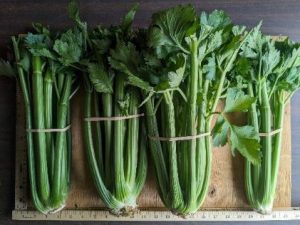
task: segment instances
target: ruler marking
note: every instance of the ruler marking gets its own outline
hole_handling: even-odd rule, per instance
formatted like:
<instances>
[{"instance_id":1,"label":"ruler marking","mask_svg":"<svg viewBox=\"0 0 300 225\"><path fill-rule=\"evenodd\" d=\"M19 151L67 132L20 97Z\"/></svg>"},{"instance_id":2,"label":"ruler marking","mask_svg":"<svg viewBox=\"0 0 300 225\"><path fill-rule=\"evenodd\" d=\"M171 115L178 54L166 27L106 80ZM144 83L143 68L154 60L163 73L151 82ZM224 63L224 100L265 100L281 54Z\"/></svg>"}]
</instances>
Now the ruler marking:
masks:
<instances>
[{"instance_id":1,"label":"ruler marking","mask_svg":"<svg viewBox=\"0 0 300 225\"><path fill-rule=\"evenodd\" d=\"M27 209L27 160L26 151L27 153L26 144L26 138L24 134L25 132L23 117L21 114L24 114L24 108L22 99L22 95L19 87L17 84L16 98L17 104L18 110L17 108L18 116L16 119L16 137L17 141L16 150L16 158L15 165L16 163L15 178L15 209L22 210Z\"/></svg>"},{"instance_id":2,"label":"ruler marking","mask_svg":"<svg viewBox=\"0 0 300 225\"><path fill-rule=\"evenodd\" d=\"M44 215L36 211L20 210L14 210L12 213L12 218L15 220L51 220L74 221L256 221L289 220L300 220L300 208L289 208L282 211L275 211L270 215L262 215L256 212L252 211L200 211L191 216L185 218L179 217L167 211L148 211L144 210L131 216L123 217L114 216L107 211L85 210L64 210L55 214Z\"/></svg>"}]
</instances>

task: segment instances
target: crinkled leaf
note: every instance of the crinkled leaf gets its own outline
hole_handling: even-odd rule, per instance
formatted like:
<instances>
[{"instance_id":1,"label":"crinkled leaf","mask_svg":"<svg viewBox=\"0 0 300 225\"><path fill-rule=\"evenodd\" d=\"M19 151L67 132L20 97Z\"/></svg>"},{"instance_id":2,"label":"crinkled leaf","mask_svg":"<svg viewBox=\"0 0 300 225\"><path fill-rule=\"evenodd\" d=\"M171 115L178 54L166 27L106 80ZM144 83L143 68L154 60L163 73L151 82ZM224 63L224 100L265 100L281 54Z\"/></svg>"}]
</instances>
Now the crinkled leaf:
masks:
<instances>
[{"instance_id":1,"label":"crinkled leaf","mask_svg":"<svg viewBox=\"0 0 300 225\"><path fill-rule=\"evenodd\" d=\"M42 34L34 34L30 33L26 36L25 41L25 43L31 53L36 56L45 57L53 59L55 59L55 55L49 50L51 46L50 45L50 40L46 35Z\"/></svg>"},{"instance_id":2,"label":"crinkled leaf","mask_svg":"<svg viewBox=\"0 0 300 225\"><path fill-rule=\"evenodd\" d=\"M71 0L68 5L68 15L81 29L82 30L87 30L87 24L86 22L82 22L79 15L79 7L77 1L73 0Z\"/></svg>"},{"instance_id":3,"label":"crinkled leaf","mask_svg":"<svg viewBox=\"0 0 300 225\"><path fill-rule=\"evenodd\" d=\"M221 29L231 24L231 20L230 18L224 11L220 10L215 10L208 15L204 12L202 13L200 18L201 24L210 26L214 28L219 28Z\"/></svg>"},{"instance_id":4,"label":"crinkled leaf","mask_svg":"<svg viewBox=\"0 0 300 225\"><path fill-rule=\"evenodd\" d=\"M216 146L223 146L226 144L227 140L228 131L230 126L227 120L221 115L220 114L215 125L212 131L213 139L213 145Z\"/></svg>"},{"instance_id":5,"label":"crinkled leaf","mask_svg":"<svg viewBox=\"0 0 300 225\"><path fill-rule=\"evenodd\" d=\"M276 89L279 90L284 90L288 92L291 92L295 90L299 87L299 82L300 76L299 78L300 68L297 68L293 67L285 72L279 81L278 81ZM276 75L278 75L277 73Z\"/></svg>"},{"instance_id":6,"label":"crinkled leaf","mask_svg":"<svg viewBox=\"0 0 300 225\"><path fill-rule=\"evenodd\" d=\"M108 53L111 46L111 40L108 38L104 38L106 39L95 39L91 40L91 41L93 45L97 50L97 51L99 54L103 54Z\"/></svg>"},{"instance_id":7,"label":"crinkled leaf","mask_svg":"<svg viewBox=\"0 0 300 225\"><path fill-rule=\"evenodd\" d=\"M161 74L166 73L166 76L163 76L159 77L160 81L156 87L155 86L155 90L159 91L164 90L171 88L175 88L179 86L181 83L184 77L185 68L186 64L186 59L184 55L183 54L179 54L169 59L169 64L164 70L161 70Z\"/></svg>"},{"instance_id":8,"label":"crinkled leaf","mask_svg":"<svg viewBox=\"0 0 300 225\"><path fill-rule=\"evenodd\" d=\"M232 31L235 36L242 35L243 35L246 29L246 26L240 26L236 25L232 27Z\"/></svg>"},{"instance_id":9,"label":"crinkled leaf","mask_svg":"<svg viewBox=\"0 0 300 225\"><path fill-rule=\"evenodd\" d=\"M202 42L199 47L198 50L198 60L201 62L204 58L206 54L207 48L207 40L203 42Z\"/></svg>"},{"instance_id":10,"label":"crinkled leaf","mask_svg":"<svg viewBox=\"0 0 300 225\"><path fill-rule=\"evenodd\" d=\"M190 36L192 32L191 32L190 28L195 27L196 17L195 9L190 5L182 6L180 5L173 8L165 10L155 13L152 17L152 23L149 32L149 38L148 42L149 46L154 48L159 58L163 58L171 52L176 52L184 49L184 41L185 37Z\"/></svg>"},{"instance_id":11,"label":"crinkled leaf","mask_svg":"<svg viewBox=\"0 0 300 225\"><path fill-rule=\"evenodd\" d=\"M249 126L244 126L240 127L232 125L230 127L230 137L231 147L232 151L236 150L240 152L244 157L252 163L256 165L259 165L261 160L261 155L260 151L259 138L257 133L254 128L255 127Z\"/></svg>"},{"instance_id":12,"label":"crinkled leaf","mask_svg":"<svg viewBox=\"0 0 300 225\"><path fill-rule=\"evenodd\" d=\"M48 49L44 48L42 49L30 49L30 51L33 55L38 56L46 57L51 59L55 59L55 57Z\"/></svg>"},{"instance_id":13,"label":"crinkled leaf","mask_svg":"<svg viewBox=\"0 0 300 225\"><path fill-rule=\"evenodd\" d=\"M108 74L104 67L99 64L93 63L89 63L88 66L88 72L90 80L92 83L94 87L97 92L106 93L112 93L113 91L111 80L108 76Z\"/></svg>"},{"instance_id":14,"label":"crinkled leaf","mask_svg":"<svg viewBox=\"0 0 300 225\"><path fill-rule=\"evenodd\" d=\"M153 67L161 67L161 62L155 55L148 53L150 52L145 52L144 55L145 64L150 66Z\"/></svg>"},{"instance_id":15,"label":"crinkled leaf","mask_svg":"<svg viewBox=\"0 0 300 225\"><path fill-rule=\"evenodd\" d=\"M130 75L130 73L127 73L128 77L127 76L127 81L130 85L135 86L147 91L151 91L152 89L152 88L149 84L138 77L136 76Z\"/></svg>"},{"instance_id":16,"label":"crinkled leaf","mask_svg":"<svg viewBox=\"0 0 300 225\"><path fill-rule=\"evenodd\" d=\"M206 79L210 80L214 80L215 79L216 71L217 68L216 65L215 55L213 55L207 59L207 65L206 63L203 67L203 71L206 75Z\"/></svg>"},{"instance_id":17,"label":"crinkled leaf","mask_svg":"<svg viewBox=\"0 0 300 225\"><path fill-rule=\"evenodd\" d=\"M259 23L253 30L251 34L247 37L246 43L241 47L241 55L244 57L253 59L258 57L259 55L260 50L261 50L263 45L266 41L265 37L262 34L260 30L261 26L261 23Z\"/></svg>"},{"instance_id":18,"label":"crinkled leaf","mask_svg":"<svg viewBox=\"0 0 300 225\"><path fill-rule=\"evenodd\" d=\"M38 33L43 34L47 36L51 35L50 34L50 33L49 29L44 26L40 23L33 23L33 27Z\"/></svg>"},{"instance_id":19,"label":"crinkled leaf","mask_svg":"<svg viewBox=\"0 0 300 225\"><path fill-rule=\"evenodd\" d=\"M137 67L138 68L141 58L141 57L133 44L130 42L129 41L127 45L125 42L119 40L116 45L115 49L111 49L110 52L111 58L110 56L110 61L117 61L124 64L131 71L136 71Z\"/></svg>"},{"instance_id":20,"label":"crinkled leaf","mask_svg":"<svg viewBox=\"0 0 300 225\"><path fill-rule=\"evenodd\" d=\"M127 66L127 65L119 61L118 61L111 57L112 58L109 58L110 65L115 69L126 75L127 75L127 82L132 85L140 88L144 90L148 91L152 90L151 86L146 82L141 79L137 76L135 74L136 71L131 71Z\"/></svg>"},{"instance_id":21,"label":"crinkled leaf","mask_svg":"<svg viewBox=\"0 0 300 225\"><path fill-rule=\"evenodd\" d=\"M251 107L251 104L253 104L257 98L246 95L240 89L236 88L229 88L227 92L226 103L225 107L224 112L228 113L231 112L241 112L245 111Z\"/></svg>"},{"instance_id":22,"label":"crinkled leaf","mask_svg":"<svg viewBox=\"0 0 300 225\"><path fill-rule=\"evenodd\" d=\"M229 63L232 57L236 57L235 52L239 49L241 41L241 36L234 36L233 38L232 36L230 43L226 44L223 49L222 54L217 55L217 63L219 66L220 67L224 69Z\"/></svg>"},{"instance_id":23,"label":"crinkled leaf","mask_svg":"<svg viewBox=\"0 0 300 225\"><path fill-rule=\"evenodd\" d=\"M179 86L182 80L183 74L184 73L175 73L177 72L170 71L168 74L168 78L170 87L173 88Z\"/></svg>"},{"instance_id":24,"label":"crinkled leaf","mask_svg":"<svg viewBox=\"0 0 300 225\"><path fill-rule=\"evenodd\" d=\"M40 48L47 47L46 43L45 42L46 36L43 34L36 34L28 33L25 38L25 43L28 47L33 48Z\"/></svg>"},{"instance_id":25,"label":"crinkled leaf","mask_svg":"<svg viewBox=\"0 0 300 225\"><path fill-rule=\"evenodd\" d=\"M63 65L67 66L73 63L79 62L82 52L82 43L83 39L82 38L82 34L79 32L68 30L68 31L61 35L61 38L56 40L53 47L54 51L56 51L59 56L59 60Z\"/></svg>"},{"instance_id":26,"label":"crinkled leaf","mask_svg":"<svg viewBox=\"0 0 300 225\"><path fill-rule=\"evenodd\" d=\"M272 41L268 41L267 46L268 44L268 50L262 57L262 67L263 73L264 75L268 75L273 72L274 69L278 64L280 60L280 55L279 51L275 49L274 42Z\"/></svg>"},{"instance_id":27,"label":"crinkled leaf","mask_svg":"<svg viewBox=\"0 0 300 225\"><path fill-rule=\"evenodd\" d=\"M139 70L138 70L141 57L135 48L135 47L130 41L127 45L123 42L122 41L118 41L116 48L111 50L110 53L111 57L109 57L109 60L111 67L121 72L126 75L127 75L127 82L132 85L148 91L152 90L151 86L146 82L139 78Z\"/></svg>"},{"instance_id":28,"label":"crinkled leaf","mask_svg":"<svg viewBox=\"0 0 300 225\"><path fill-rule=\"evenodd\" d=\"M259 57L260 51L265 40L260 30L260 25L259 25L255 27L250 35L248 35L246 42L241 48L241 53L239 54L243 57L245 57L251 59L257 59L255 58Z\"/></svg>"},{"instance_id":29,"label":"crinkled leaf","mask_svg":"<svg viewBox=\"0 0 300 225\"><path fill-rule=\"evenodd\" d=\"M171 88L178 87L182 81L184 75L186 63L186 59L184 55L182 54L178 54L177 56L173 57L173 61L174 60L168 68L172 70L168 72L168 82Z\"/></svg>"},{"instance_id":30,"label":"crinkled leaf","mask_svg":"<svg viewBox=\"0 0 300 225\"><path fill-rule=\"evenodd\" d=\"M208 54L214 51L221 46L223 41L222 36L222 30L216 32L209 37L209 41L208 42L206 54Z\"/></svg>"},{"instance_id":31,"label":"crinkled leaf","mask_svg":"<svg viewBox=\"0 0 300 225\"><path fill-rule=\"evenodd\" d=\"M239 75L240 75L248 80L247 78L250 78L248 77L247 76L250 72L252 68L248 59L244 57L239 57L238 61L237 61L235 69Z\"/></svg>"},{"instance_id":32,"label":"crinkled leaf","mask_svg":"<svg viewBox=\"0 0 300 225\"><path fill-rule=\"evenodd\" d=\"M122 21L121 27L124 32L127 33L131 28L136 12L138 8L139 4L135 4L130 10L124 17Z\"/></svg>"},{"instance_id":33,"label":"crinkled leaf","mask_svg":"<svg viewBox=\"0 0 300 225\"><path fill-rule=\"evenodd\" d=\"M80 35L82 40L81 41L81 45L86 51L87 47L87 42L88 36L87 23L82 21L79 14L79 6L76 0L70 0L69 4L68 5L68 16L75 22L77 26L76 29L80 30L81 34ZM78 33L75 35L79 35Z\"/></svg>"}]
</instances>

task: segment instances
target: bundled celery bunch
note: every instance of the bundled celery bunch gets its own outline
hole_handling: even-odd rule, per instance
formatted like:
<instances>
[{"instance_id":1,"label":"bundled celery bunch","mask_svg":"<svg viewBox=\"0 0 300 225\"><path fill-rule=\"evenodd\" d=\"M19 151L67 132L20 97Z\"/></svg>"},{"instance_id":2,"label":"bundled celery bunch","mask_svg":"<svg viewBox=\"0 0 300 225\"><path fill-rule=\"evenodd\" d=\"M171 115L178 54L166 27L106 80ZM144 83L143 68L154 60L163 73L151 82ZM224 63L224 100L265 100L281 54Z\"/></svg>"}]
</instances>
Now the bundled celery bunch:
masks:
<instances>
[{"instance_id":1,"label":"bundled celery bunch","mask_svg":"<svg viewBox=\"0 0 300 225\"><path fill-rule=\"evenodd\" d=\"M123 44L118 49L118 54L112 55L111 63L114 68L127 75L133 84L142 89L147 116L147 129L150 140L150 149L154 162L160 196L165 205L176 214L184 215L196 212L204 200L208 189L212 163L211 154L212 149L210 133L212 129L212 118L215 113L223 115L223 111L216 113L218 103L221 97L226 94L229 83L227 77L234 66L239 52L247 37L243 35L244 28L233 26L229 18L221 11L215 11L208 15L203 12L199 18L193 7L189 5L185 6L179 6L159 12L153 15L152 20L147 36L148 42L145 46L142 30L140 34L140 42ZM252 158L250 153L254 148L258 149L257 141L254 137L246 138L240 134L243 128L230 125L233 147L237 149L244 155L254 161L258 161L258 154ZM237 104L233 101L227 103L226 112L242 111L246 110L254 100L251 96L246 96ZM253 148L249 142L256 143ZM213 132L218 135L218 128Z\"/></svg>"},{"instance_id":2,"label":"bundled celery bunch","mask_svg":"<svg viewBox=\"0 0 300 225\"><path fill-rule=\"evenodd\" d=\"M70 184L71 142L71 135L69 127L70 123L70 101L76 80L75 71L72 66L80 60L82 49L83 40L81 32L75 29L71 29L63 33L54 34L44 27L36 23L34 26L36 32L12 38L13 45L17 69L17 73L16 77L19 82L24 99L26 116L27 141L28 159L28 168L32 200L36 209L45 214L57 211L64 207ZM59 130L50 130L54 128Z\"/></svg>"},{"instance_id":3,"label":"bundled celery bunch","mask_svg":"<svg viewBox=\"0 0 300 225\"><path fill-rule=\"evenodd\" d=\"M261 134L257 138L260 144L259 153L261 160L261 164L253 164L247 158L245 165L245 184L247 197L251 207L264 214L271 212L275 195L279 167L282 135L282 130L284 118L284 112L285 108L293 94L299 89L300 79L299 75L300 71L300 50L299 45L293 43L287 39L283 41L277 41L268 36L262 35L259 24L250 35L241 49L237 64L231 74L232 78L231 85L242 95L246 94L251 96L256 99L249 112L249 123L254 129L253 133Z\"/></svg>"},{"instance_id":4,"label":"bundled celery bunch","mask_svg":"<svg viewBox=\"0 0 300 225\"><path fill-rule=\"evenodd\" d=\"M141 97L138 88L134 87L123 73L113 69L110 64L110 56L123 57L118 52L122 45L128 41L134 41L136 34L132 31L131 26L137 7L136 5L124 18L121 25L108 28L99 27L91 31L88 38L89 47L88 52L88 59L84 63L87 67L87 73L84 80L85 84L84 115L86 120L84 123L84 138L87 156L91 174L99 194L104 204L116 214L127 214L133 212L137 206L136 202L145 182L147 171L146 142L145 130L142 117L128 118L124 118L124 116L138 116L143 113L139 107ZM103 117L104 121L97 121L98 117ZM96 121L88 120L92 117L96 117Z\"/></svg>"}]
</instances>

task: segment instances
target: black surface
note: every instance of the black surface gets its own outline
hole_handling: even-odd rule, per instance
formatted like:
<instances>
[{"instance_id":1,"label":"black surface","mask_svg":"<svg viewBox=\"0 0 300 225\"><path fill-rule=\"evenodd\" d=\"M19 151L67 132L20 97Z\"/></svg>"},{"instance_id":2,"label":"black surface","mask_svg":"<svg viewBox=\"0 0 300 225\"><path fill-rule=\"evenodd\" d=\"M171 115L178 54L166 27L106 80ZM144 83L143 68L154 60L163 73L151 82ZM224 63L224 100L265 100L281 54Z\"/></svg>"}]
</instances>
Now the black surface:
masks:
<instances>
[{"instance_id":1,"label":"black surface","mask_svg":"<svg viewBox=\"0 0 300 225\"><path fill-rule=\"evenodd\" d=\"M290 36L294 41L300 41L300 0L294 0L217 0L195 1L147 0L143 1L121 0L114 1L104 0L89 0L85 1L81 1L81 10L83 17L90 25L103 24L114 24L119 22L122 16L135 2L140 2L140 9L137 14L135 24L137 26L145 26L149 23L151 15L154 11L181 3L191 3L196 5L199 10L203 10L210 11L214 9L223 9L230 15L235 23L251 26L253 26L263 19L263 29L267 34L277 35L281 34ZM41 22L45 24L49 24L53 29L61 29L71 24L66 14L67 1L49 0L43 1L31 0L0 0L0 55L6 55L6 50L10 47L9 36L27 31L30 27L32 22ZM15 129L15 82L6 78L0 78L0 224L39 224L42 222L23 222L11 221L11 210L13 209L14 171ZM292 173L293 187L292 192L293 206L300 206L300 103L300 92L294 96L292 103L292 152L293 168ZM100 224L99 222L43 222L43 224ZM255 222L255 224L267 224L271 225L280 224L300 224L300 221L291 221L287 222ZM200 224L200 222L178 222L178 224ZM228 224L223 222L213 223L201 222L201 224ZM102 222L102 224L116 224L121 222ZM132 222L129 224L151 224L148 222L140 223L136 222ZM231 223L229 224L251 224L251 223Z\"/></svg>"}]
</instances>

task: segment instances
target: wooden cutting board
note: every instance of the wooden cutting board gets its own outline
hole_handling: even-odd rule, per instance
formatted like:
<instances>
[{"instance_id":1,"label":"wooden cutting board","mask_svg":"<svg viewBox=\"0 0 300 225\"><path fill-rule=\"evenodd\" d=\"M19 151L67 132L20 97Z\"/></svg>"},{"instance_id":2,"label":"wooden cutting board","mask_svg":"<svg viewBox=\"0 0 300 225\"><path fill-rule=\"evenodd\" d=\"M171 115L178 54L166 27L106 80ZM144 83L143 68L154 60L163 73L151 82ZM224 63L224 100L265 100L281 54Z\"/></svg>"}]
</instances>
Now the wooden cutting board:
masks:
<instances>
[{"instance_id":1,"label":"wooden cutting board","mask_svg":"<svg viewBox=\"0 0 300 225\"><path fill-rule=\"evenodd\" d=\"M221 148L213 148L213 163L211 181L208 194L201 209L242 209L249 208L244 192L244 179L243 175L244 160L240 155L232 156L228 145ZM83 109L82 94L82 90L72 99L72 146L73 148L71 188L67 202L66 209L87 210L104 209L104 205L99 198L88 171L86 158L84 150L82 133L83 117L82 113ZM33 209L29 196L27 173L26 158L25 120L24 115L23 96L18 88L17 95L16 145L16 206L16 210L28 210ZM291 206L291 140L290 117L290 105L285 109L285 118L283 130L283 140L276 200L275 199L274 207L286 208ZM155 179L153 173L153 168L151 158L149 156L149 171L146 184L138 200L138 204L141 209L150 210L165 210L156 189ZM237 122L244 119L236 117Z\"/></svg>"}]
</instances>

